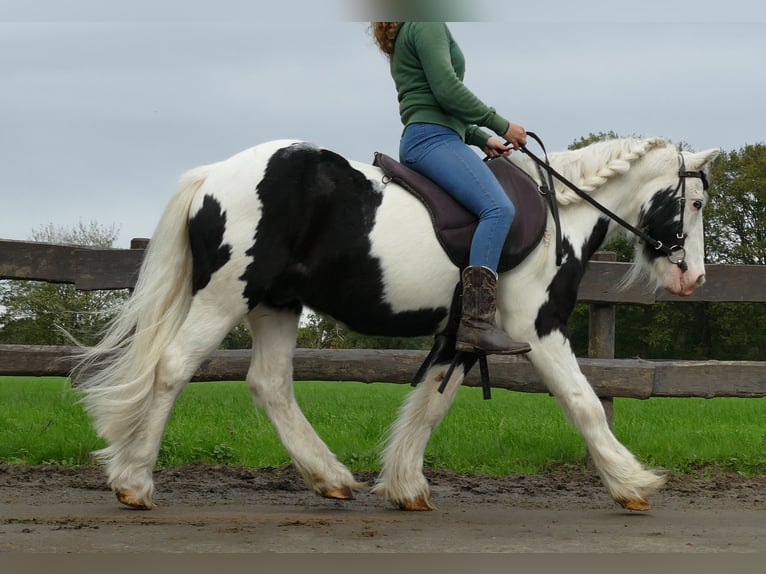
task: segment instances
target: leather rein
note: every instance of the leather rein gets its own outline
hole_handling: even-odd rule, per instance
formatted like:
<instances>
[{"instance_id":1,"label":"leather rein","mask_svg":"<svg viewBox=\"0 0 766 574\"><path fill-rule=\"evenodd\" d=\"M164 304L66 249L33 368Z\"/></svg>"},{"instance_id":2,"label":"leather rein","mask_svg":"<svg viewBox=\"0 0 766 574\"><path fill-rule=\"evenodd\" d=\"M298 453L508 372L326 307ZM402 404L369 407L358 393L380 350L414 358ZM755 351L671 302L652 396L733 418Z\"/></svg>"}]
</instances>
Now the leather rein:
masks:
<instances>
[{"instance_id":1,"label":"leather rein","mask_svg":"<svg viewBox=\"0 0 766 574\"><path fill-rule=\"evenodd\" d=\"M669 247L640 229L632 225L608 209L551 167L545 147L541 139L534 132L527 132L527 136L535 140L543 151L544 160L529 151L525 145L520 146L520 150L533 160L537 167L541 182L540 191L546 198L556 225L556 258L557 266L561 265L563 254L557 202L555 196L553 178L557 179L583 199L592 205L627 230L633 233L652 247L666 255L669 261L678 266L684 273L688 268L686 261L686 251L684 245L686 237L683 228L684 213L686 198L686 178L701 178L703 189L708 190L708 182L705 174L702 170L692 171L686 170L683 155L679 152L679 180L675 193L680 192L679 205L680 217L675 244ZM509 161L506 156L500 156Z\"/></svg>"}]
</instances>

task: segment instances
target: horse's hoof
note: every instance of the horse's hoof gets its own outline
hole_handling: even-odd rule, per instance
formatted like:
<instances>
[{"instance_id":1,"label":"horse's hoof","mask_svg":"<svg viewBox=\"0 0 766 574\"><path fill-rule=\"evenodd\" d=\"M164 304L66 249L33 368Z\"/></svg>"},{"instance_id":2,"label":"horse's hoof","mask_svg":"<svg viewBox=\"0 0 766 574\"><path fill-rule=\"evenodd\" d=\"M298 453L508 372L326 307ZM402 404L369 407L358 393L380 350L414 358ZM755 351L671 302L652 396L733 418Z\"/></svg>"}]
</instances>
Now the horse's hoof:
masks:
<instances>
[{"instance_id":1,"label":"horse's hoof","mask_svg":"<svg viewBox=\"0 0 766 574\"><path fill-rule=\"evenodd\" d=\"M348 486L343 486L339 487L335 487L321 490L320 495L326 498L342 500L352 500L355 498L352 489Z\"/></svg>"},{"instance_id":2,"label":"horse's hoof","mask_svg":"<svg viewBox=\"0 0 766 574\"><path fill-rule=\"evenodd\" d=\"M115 493L119 502L135 509L142 510L151 510L155 506L150 502L148 502L141 498L136 497L132 491L125 489L118 489Z\"/></svg>"},{"instance_id":3,"label":"horse's hoof","mask_svg":"<svg viewBox=\"0 0 766 574\"><path fill-rule=\"evenodd\" d=\"M398 507L402 510L413 511L426 511L435 510L435 507L429 502L425 496L420 496L413 500L402 501L398 503Z\"/></svg>"},{"instance_id":4,"label":"horse's hoof","mask_svg":"<svg viewBox=\"0 0 766 574\"><path fill-rule=\"evenodd\" d=\"M617 501L624 509L634 511L639 511L644 512L650 510L651 506L646 499L637 499L635 500L619 500Z\"/></svg>"}]
</instances>

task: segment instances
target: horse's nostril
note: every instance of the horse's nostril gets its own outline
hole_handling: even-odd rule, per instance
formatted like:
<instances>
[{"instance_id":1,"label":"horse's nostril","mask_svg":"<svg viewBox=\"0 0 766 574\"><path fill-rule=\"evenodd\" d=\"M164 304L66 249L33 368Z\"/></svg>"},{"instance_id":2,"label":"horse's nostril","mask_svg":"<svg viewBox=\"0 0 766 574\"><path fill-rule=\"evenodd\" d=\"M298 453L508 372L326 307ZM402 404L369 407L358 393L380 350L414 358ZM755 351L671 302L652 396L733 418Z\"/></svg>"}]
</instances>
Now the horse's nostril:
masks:
<instances>
[{"instance_id":1,"label":"horse's nostril","mask_svg":"<svg viewBox=\"0 0 766 574\"><path fill-rule=\"evenodd\" d=\"M699 286L703 285L705 282L705 274L701 274L697 279L696 284Z\"/></svg>"}]
</instances>

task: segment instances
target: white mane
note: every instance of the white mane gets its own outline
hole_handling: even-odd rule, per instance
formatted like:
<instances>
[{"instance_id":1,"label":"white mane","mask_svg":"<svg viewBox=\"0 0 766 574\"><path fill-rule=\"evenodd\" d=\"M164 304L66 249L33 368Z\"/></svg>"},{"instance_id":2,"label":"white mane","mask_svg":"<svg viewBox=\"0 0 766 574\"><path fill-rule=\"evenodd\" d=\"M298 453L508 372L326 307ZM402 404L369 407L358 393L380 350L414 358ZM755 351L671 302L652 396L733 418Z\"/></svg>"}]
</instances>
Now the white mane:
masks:
<instances>
[{"instance_id":1,"label":"white mane","mask_svg":"<svg viewBox=\"0 0 766 574\"><path fill-rule=\"evenodd\" d=\"M611 178L629 171L633 163L652 149L671 145L669 141L662 138L622 138L608 140L592 144L583 148L552 153L549 156L552 167L580 189L587 192L592 192L603 185ZM554 178L557 201L563 205L569 204L582 200L576 193ZM536 175L536 171L533 167L529 172Z\"/></svg>"}]
</instances>

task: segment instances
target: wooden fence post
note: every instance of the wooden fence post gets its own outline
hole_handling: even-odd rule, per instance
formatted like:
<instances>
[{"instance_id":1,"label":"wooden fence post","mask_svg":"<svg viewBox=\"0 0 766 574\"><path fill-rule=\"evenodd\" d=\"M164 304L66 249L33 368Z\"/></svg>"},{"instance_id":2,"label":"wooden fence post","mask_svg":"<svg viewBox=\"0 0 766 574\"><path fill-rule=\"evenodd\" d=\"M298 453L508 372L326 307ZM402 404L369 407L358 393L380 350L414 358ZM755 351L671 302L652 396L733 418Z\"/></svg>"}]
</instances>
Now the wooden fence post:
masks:
<instances>
[{"instance_id":1,"label":"wooden fence post","mask_svg":"<svg viewBox=\"0 0 766 574\"><path fill-rule=\"evenodd\" d=\"M615 305L609 304L591 303L589 307L589 330L588 357L599 359L613 359L615 347ZM614 412L613 398L601 396L600 400L605 413L609 428L613 430ZM591 259L593 261L605 261L612 262L616 261L616 253L603 251L595 253ZM594 465L589 452L586 456L586 465L593 470Z\"/></svg>"},{"instance_id":2,"label":"wooden fence post","mask_svg":"<svg viewBox=\"0 0 766 574\"><path fill-rule=\"evenodd\" d=\"M588 358L613 359L615 354L615 306L611 304L592 303L589 309L589 335ZM601 401L605 411L609 427L613 429L613 420L614 414L612 397L602 397ZM616 261L616 253L603 251L595 253L591 260L612 262Z\"/></svg>"},{"instance_id":3,"label":"wooden fence post","mask_svg":"<svg viewBox=\"0 0 766 574\"><path fill-rule=\"evenodd\" d=\"M132 238L130 242L130 250L145 250L148 246L150 239L146 238ZM131 295L134 291L134 287L130 287L128 290Z\"/></svg>"},{"instance_id":4,"label":"wooden fence post","mask_svg":"<svg viewBox=\"0 0 766 574\"><path fill-rule=\"evenodd\" d=\"M150 239L146 238L132 238L130 244L130 249L147 249Z\"/></svg>"}]
</instances>

